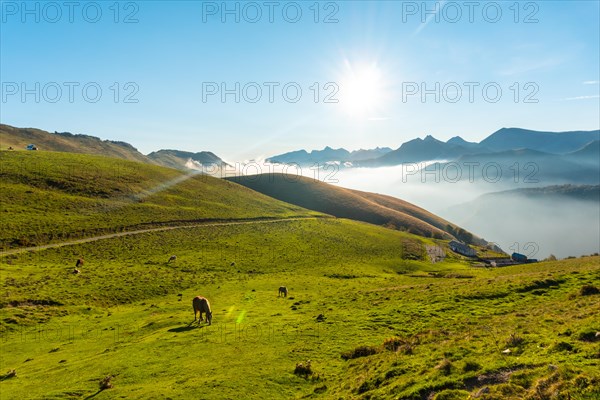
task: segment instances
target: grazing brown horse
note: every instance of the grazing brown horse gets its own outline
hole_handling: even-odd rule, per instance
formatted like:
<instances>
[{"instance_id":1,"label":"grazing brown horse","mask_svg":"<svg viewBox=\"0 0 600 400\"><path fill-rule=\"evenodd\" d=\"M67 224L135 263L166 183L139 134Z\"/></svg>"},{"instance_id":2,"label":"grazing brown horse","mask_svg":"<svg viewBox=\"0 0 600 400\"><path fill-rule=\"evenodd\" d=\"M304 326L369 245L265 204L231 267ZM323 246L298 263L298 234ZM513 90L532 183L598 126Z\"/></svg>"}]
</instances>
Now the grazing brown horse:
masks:
<instances>
[{"instance_id":1,"label":"grazing brown horse","mask_svg":"<svg viewBox=\"0 0 600 400\"><path fill-rule=\"evenodd\" d=\"M203 320L202 315L204 312L206 315L206 320L210 326L212 322L212 313L209 301L205 298L201 296L196 296L193 300L194 317L194 321L196 321L196 316L198 311L200 313L198 323L199 323Z\"/></svg>"},{"instance_id":2,"label":"grazing brown horse","mask_svg":"<svg viewBox=\"0 0 600 400\"><path fill-rule=\"evenodd\" d=\"M288 292L287 287L284 286L280 286L278 292L278 296L283 295L285 297L287 297Z\"/></svg>"},{"instance_id":3,"label":"grazing brown horse","mask_svg":"<svg viewBox=\"0 0 600 400\"><path fill-rule=\"evenodd\" d=\"M78 259L76 263L76 268L82 267L84 263L83 257L82 257Z\"/></svg>"}]
</instances>

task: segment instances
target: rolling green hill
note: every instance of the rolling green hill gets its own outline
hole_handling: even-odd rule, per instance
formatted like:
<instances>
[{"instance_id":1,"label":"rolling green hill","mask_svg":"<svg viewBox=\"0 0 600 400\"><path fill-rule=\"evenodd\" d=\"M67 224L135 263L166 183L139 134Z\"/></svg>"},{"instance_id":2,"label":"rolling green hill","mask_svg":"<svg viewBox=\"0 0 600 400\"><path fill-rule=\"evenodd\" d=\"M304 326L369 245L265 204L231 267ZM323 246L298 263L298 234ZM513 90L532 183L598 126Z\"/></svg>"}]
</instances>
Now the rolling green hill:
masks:
<instances>
[{"instance_id":1,"label":"rolling green hill","mask_svg":"<svg viewBox=\"0 0 600 400\"><path fill-rule=\"evenodd\" d=\"M343 188L328 184L309 178L293 175L271 174L234 177L227 179L277 199L309 209L343 218L347 218L407 231L422 236L449 239L456 237L469 243L485 245L485 241L429 212L415 205L393 197Z\"/></svg>"},{"instance_id":2,"label":"rolling green hill","mask_svg":"<svg viewBox=\"0 0 600 400\"><path fill-rule=\"evenodd\" d=\"M110 157L142 162L151 163L149 159L128 143L116 141L102 140L93 136L77 134L77 135L66 132L61 133L57 132L53 133L47 132L39 129L29 128L18 128L3 124L0 124L0 149L5 150L10 147L16 150L22 150L29 144L34 144L40 149L44 151L51 151L102 155Z\"/></svg>"},{"instance_id":3,"label":"rolling green hill","mask_svg":"<svg viewBox=\"0 0 600 400\"><path fill-rule=\"evenodd\" d=\"M48 151L98 155L164 166L185 171L191 170L186 165L190 159L202 164L222 166L227 164L212 152L200 152L196 153L174 150L161 150L145 155L128 143L119 141L105 140L93 136L81 134L72 134L68 132L48 132L43 130L31 128L18 128L0 123L0 150L5 150L11 147L15 150L24 150L28 144L34 144L42 151Z\"/></svg>"},{"instance_id":4,"label":"rolling green hill","mask_svg":"<svg viewBox=\"0 0 600 400\"><path fill-rule=\"evenodd\" d=\"M233 183L203 175L192 175L168 168L99 156L52 152L22 152L0 151L0 208L3 217L0 222L0 245L4 248L32 246L111 232L117 232L150 227L216 220L279 218L294 216L310 216L318 214L265 196Z\"/></svg>"}]
</instances>

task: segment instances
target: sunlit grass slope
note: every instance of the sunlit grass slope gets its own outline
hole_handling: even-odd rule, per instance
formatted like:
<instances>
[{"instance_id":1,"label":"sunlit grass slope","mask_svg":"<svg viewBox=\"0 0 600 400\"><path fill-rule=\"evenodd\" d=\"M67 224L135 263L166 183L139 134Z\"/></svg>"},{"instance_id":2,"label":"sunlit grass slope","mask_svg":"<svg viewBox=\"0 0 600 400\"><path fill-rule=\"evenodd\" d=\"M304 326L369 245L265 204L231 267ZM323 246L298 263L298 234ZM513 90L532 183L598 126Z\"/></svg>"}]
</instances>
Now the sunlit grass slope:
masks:
<instances>
[{"instance_id":1,"label":"sunlit grass slope","mask_svg":"<svg viewBox=\"0 0 600 400\"><path fill-rule=\"evenodd\" d=\"M167 168L99 156L52 152L20 152L0 151L0 244L3 248L32 246L102 233L136 229L159 224L177 224L201 220L218 220L307 216L319 214L268 197L236 184L202 175L189 175Z\"/></svg>"},{"instance_id":2,"label":"sunlit grass slope","mask_svg":"<svg viewBox=\"0 0 600 400\"><path fill-rule=\"evenodd\" d=\"M449 239L456 237L469 243L480 244L486 244L481 239L449 222L417 206L402 200L388 196L348 189L325 183L318 180L300 176L281 174L262 174L258 175L233 177L228 179L274 198L309 209L333 215L337 217L358 220L407 231L422 236Z\"/></svg>"},{"instance_id":3,"label":"sunlit grass slope","mask_svg":"<svg viewBox=\"0 0 600 400\"><path fill-rule=\"evenodd\" d=\"M4 124L0 124L0 150L5 150L11 147L16 151L25 150L27 145L33 144L42 151L50 151L102 155L117 158L148 163L152 163L152 161L128 143L116 141L103 140L93 136L67 133L53 133L34 128L19 128Z\"/></svg>"},{"instance_id":4,"label":"sunlit grass slope","mask_svg":"<svg viewBox=\"0 0 600 400\"><path fill-rule=\"evenodd\" d=\"M491 270L475 268L455 257L433 265L420 255L433 240L349 220L316 219L265 224L193 228L144 234L0 258L2 293L2 331L0 373L17 372L0 383L3 398L135 398L333 398L464 399L476 394L485 399L596 399L600 388L598 332L599 295L582 289L600 281L599 257L593 257ZM197 294L210 298L214 313L212 326L189 326L193 316L190 299ZM305 378L294 374L296 364L310 360L312 373ZM87 258L79 275L72 274L72 260L81 253ZM100 391L99 382L109 375L113 387ZM277 287L287 285L289 298L278 298ZM166 263L170 253L179 256L174 263ZM450 255L443 241L438 242Z\"/></svg>"}]
</instances>

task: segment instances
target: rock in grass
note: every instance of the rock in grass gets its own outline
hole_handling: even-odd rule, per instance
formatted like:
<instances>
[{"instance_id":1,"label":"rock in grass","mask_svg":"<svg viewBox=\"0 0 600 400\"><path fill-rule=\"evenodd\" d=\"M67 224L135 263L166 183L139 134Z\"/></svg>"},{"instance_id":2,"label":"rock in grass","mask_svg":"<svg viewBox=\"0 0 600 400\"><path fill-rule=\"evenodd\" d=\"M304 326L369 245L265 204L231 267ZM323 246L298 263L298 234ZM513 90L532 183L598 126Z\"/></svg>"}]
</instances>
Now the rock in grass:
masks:
<instances>
[{"instance_id":1,"label":"rock in grass","mask_svg":"<svg viewBox=\"0 0 600 400\"><path fill-rule=\"evenodd\" d=\"M14 369L11 370L7 372L7 373L0 377L0 381L1 381L12 378L17 376L16 370Z\"/></svg>"}]
</instances>

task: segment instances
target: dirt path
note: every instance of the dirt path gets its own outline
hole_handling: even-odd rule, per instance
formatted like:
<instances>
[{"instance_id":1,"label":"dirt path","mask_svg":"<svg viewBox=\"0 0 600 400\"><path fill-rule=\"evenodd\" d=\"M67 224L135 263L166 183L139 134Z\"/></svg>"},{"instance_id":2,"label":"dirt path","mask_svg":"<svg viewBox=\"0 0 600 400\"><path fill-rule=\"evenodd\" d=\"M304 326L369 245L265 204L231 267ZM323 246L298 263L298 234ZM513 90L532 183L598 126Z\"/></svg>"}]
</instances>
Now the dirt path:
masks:
<instances>
[{"instance_id":1,"label":"dirt path","mask_svg":"<svg viewBox=\"0 0 600 400\"><path fill-rule=\"evenodd\" d=\"M226 222L202 223L186 225L152 228L108 234L58 243L9 250L0 252L0 257L33 251L37 251L73 245L91 242L125 236L134 235L152 232L158 232L179 229L185 229L202 227L238 225L251 224L258 224L275 223L288 221L311 220L318 217L299 217L297 218L288 218L264 220L238 220Z\"/></svg>"}]
</instances>

